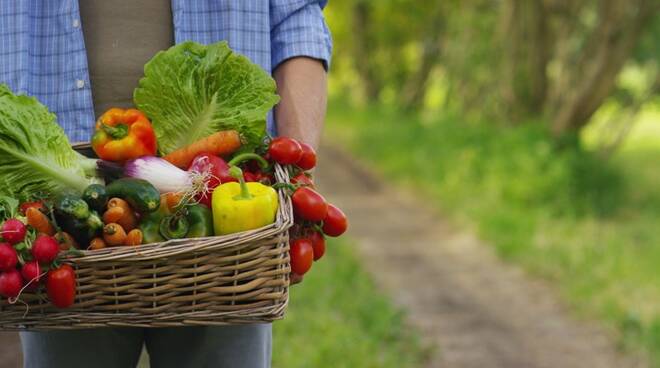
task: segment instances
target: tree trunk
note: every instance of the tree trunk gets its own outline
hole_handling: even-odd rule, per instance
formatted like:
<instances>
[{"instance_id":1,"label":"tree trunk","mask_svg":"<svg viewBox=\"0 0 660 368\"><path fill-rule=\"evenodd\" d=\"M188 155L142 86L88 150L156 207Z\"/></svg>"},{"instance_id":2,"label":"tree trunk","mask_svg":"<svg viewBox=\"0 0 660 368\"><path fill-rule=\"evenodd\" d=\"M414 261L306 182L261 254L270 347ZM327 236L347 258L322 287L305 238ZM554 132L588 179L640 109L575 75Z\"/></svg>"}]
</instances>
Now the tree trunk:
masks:
<instances>
[{"instance_id":1,"label":"tree trunk","mask_svg":"<svg viewBox=\"0 0 660 368\"><path fill-rule=\"evenodd\" d=\"M371 27L370 6L367 1L357 1L353 7L353 22L355 42L354 43L355 67L363 83L365 96L368 102L372 103L378 100L382 87L382 85L372 62L370 61L373 56L375 47L374 42L371 36Z\"/></svg>"},{"instance_id":2,"label":"tree trunk","mask_svg":"<svg viewBox=\"0 0 660 368\"><path fill-rule=\"evenodd\" d=\"M586 124L590 118L610 93L615 85L616 79L625 62L629 58L645 24L651 18L650 5L650 0L623 1L617 0L602 0L599 22L587 44L576 69L577 74L572 79L575 84L568 90L564 92L566 97L560 101L552 120L552 131L557 136L572 130L576 131ZM631 4L637 7L632 12ZM579 64L584 64L583 69Z\"/></svg>"},{"instance_id":3,"label":"tree trunk","mask_svg":"<svg viewBox=\"0 0 660 368\"><path fill-rule=\"evenodd\" d=\"M546 21L547 15L542 0L507 0L503 5L501 24L504 32L501 36L504 51L503 56L505 80L503 94L513 120L518 120L522 117L541 113L546 99L548 80L546 70L549 60L548 30Z\"/></svg>"},{"instance_id":4,"label":"tree trunk","mask_svg":"<svg viewBox=\"0 0 660 368\"><path fill-rule=\"evenodd\" d=\"M442 49L441 41L444 33L445 13L442 2L438 2L437 6L429 21L429 26L421 42L422 50L419 66L406 81L402 93L402 106L406 109L412 110L422 108L428 88L428 80L431 73L441 57Z\"/></svg>"}]
</instances>

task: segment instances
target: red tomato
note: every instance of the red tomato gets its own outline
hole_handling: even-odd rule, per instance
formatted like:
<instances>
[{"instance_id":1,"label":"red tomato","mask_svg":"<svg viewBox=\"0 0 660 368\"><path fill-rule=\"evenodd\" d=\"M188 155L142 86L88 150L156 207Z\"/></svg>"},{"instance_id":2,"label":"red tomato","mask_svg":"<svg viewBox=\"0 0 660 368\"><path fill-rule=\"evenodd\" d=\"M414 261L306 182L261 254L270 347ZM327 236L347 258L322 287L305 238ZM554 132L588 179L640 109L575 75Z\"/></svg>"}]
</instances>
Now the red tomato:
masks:
<instances>
[{"instance_id":1,"label":"red tomato","mask_svg":"<svg viewBox=\"0 0 660 368\"><path fill-rule=\"evenodd\" d=\"M0 271L9 271L15 268L18 262L18 258L16 250L8 243L0 243Z\"/></svg>"},{"instance_id":2,"label":"red tomato","mask_svg":"<svg viewBox=\"0 0 660 368\"><path fill-rule=\"evenodd\" d=\"M47 273L46 286L47 294L52 304L60 308L64 308L68 307L74 303L76 291L76 277L73 269L69 264L64 264L59 267L51 270Z\"/></svg>"},{"instance_id":3,"label":"red tomato","mask_svg":"<svg viewBox=\"0 0 660 368\"><path fill-rule=\"evenodd\" d=\"M16 269L11 269L13 270L2 272L0 275L0 295L9 298L14 298L18 296L23 286L23 281L20 274Z\"/></svg>"},{"instance_id":4,"label":"red tomato","mask_svg":"<svg viewBox=\"0 0 660 368\"><path fill-rule=\"evenodd\" d=\"M293 206L294 213L302 219L312 221L321 221L326 217L328 205L324 197L314 190L308 187L299 187L293 194L291 198Z\"/></svg>"},{"instance_id":5,"label":"red tomato","mask_svg":"<svg viewBox=\"0 0 660 368\"><path fill-rule=\"evenodd\" d=\"M304 170L310 170L316 166L316 153L313 147L305 143L300 143L302 150L302 154L300 160L295 164L299 167Z\"/></svg>"},{"instance_id":6,"label":"red tomato","mask_svg":"<svg viewBox=\"0 0 660 368\"><path fill-rule=\"evenodd\" d=\"M285 165L288 164L296 164L301 158L303 153L301 145L296 140L286 137L277 137L272 140L269 146L268 153L271 159L278 163Z\"/></svg>"},{"instance_id":7,"label":"red tomato","mask_svg":"<svg viewBox=\"0 0 660 368\"><path fill-rule=\"evenodd\" d=\"M291 183L294 184L306 185L312 187L313 189L314 185L312 178L304 173L299 173L299 174L295 176L291 179Z\"/></svg>"},{"instance_id":8,"label":"red tomato","mask_svg":"<svg viewBox=\"0 0 660 368\"><path fill-rule=\"evenodd\" d=\"M327 215L324 219L322 229L325 234L332 237L337 237L343 234L347 230L348 224L347 218L345 214L338 208L332 204L328 204Z\"/></svg>"},{"instance_id":9,"label":"red tomato","mask_svg":"<svg viewBox=\"0 0 660 368\"><path fill-rule=\"evenodd\" d=\"M301 238L293 241L290 245L291 271L294 273L302 276L311 268L314 258L313 246L311 240L306 238Z\"/></svg>"},{"instance_id":10,"label":"red tomato","mask_svg":"<svg viewBox=\"0 0 660 368\"><path fill-rule=\"evenodd\" d=\"M319 259L324 255L326 247L325 240L323 234L317 231L313 231L309 237L312 243L313 248L314 260L315 262Z\"/></svg>"}]
</instances>

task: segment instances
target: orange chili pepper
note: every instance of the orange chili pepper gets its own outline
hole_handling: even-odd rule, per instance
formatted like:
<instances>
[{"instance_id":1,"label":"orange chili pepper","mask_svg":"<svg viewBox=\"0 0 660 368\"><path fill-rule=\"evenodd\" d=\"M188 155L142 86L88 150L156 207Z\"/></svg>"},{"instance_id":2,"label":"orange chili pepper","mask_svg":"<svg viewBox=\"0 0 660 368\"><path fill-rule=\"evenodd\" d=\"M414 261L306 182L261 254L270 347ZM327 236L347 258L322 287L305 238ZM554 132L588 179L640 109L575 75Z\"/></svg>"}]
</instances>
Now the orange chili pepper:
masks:
<instances>
[{"instance_id":1,"label":"orange chili pepper","mask_svg":"<svg viewBox=\"0 0 660 368\"><path fill-rule=\"evenodd\" d=\"M111 108L102 115L96 122L96 131L92 139L92 147L98 157L105 160L121 162L147 155L155 155L157 147L156 142L156 136L150 121L142 112L136 109L129 109Z\"/></svg>"}]
</instances>

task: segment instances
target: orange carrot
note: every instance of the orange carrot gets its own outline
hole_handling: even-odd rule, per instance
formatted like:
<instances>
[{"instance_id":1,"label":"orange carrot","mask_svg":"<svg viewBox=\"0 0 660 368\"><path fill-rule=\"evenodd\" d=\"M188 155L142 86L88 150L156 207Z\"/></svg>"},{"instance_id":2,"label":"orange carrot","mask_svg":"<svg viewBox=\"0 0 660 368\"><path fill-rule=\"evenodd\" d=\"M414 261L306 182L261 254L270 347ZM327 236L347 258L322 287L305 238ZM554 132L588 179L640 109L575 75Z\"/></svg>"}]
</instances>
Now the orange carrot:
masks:
<instances>
[{"instance_id":1,"label":"orange carrot","mask_svg":"<svg viewBox=\"0 0 660 368\"><path fill-rule=\"evenodd\" d=\"M142 230L136 229L130 231L127 235L125 240L124 245L131 246L136 246L142 244L143 238Z\"/></svg>"},{"instance_id":2,"label":"orange carrot","mask_svg":"<svg viewBox=\"0 0 660 368\"><path fill-rule=\"evenodd\" d=\"M220 156L228 155L236 151L241 145L240 137L237 131L231 130L226 131L220 131L180 149L174 151L163 157L163 158L179 168L187 169L195 157L202 153L208 153Z\"/></svg>"},{"instance_id":3,"label":"orange carrot","mask_svg":"<svg viewBox=\"0 0 660 368\"><path fill-rule=\"evenodd\" d=\"M55 238L59 245L60 250L66 251L67 250L73 248L78 248L78 245L74 238L69 234L68 233L63 231L60 231L55 234Z\"/></svg>"},{"instance_id":4,"label":"orange carrot","mask_svg":"<svg viewBox=\"0 0 660 368\"><path fill-rule=\"evenodd\" d=\"M108 210L104 214L104 223L110 223L115 222L122 226L127 232L137 227L137 219L133 210L129 204L124 200L120 198L111 198L108 203ZM121 208L123 213L120 217L119 210L113 210L112 209L117 207ZM106 221L106 213L112 211L107 217L107 220L115 219L115 221Z\"/></svg>"},{"instance_id":5,"label":"orange carrot","mask_svg":"<svg viewBox=\"0 0 660 368\"><path fill-rule=\"evenodd\" d=\"M50 236L54 235L56 231L54 227L50 222L47 216L42 212L38 209L34 207L29 207L26 211L27 223L34 228L37 232L46 234Z\"/></svg>"},{"instance_id":6,"label":"orange carrot","mask_svg":"<svg viewBox=\"0 0 660 368\"><path fill-rule=\"evenodd\" d=\"M109 207L103 215L103 222L106 224L117 222L123 217L125 216L125 210L121 207Z\"/></svg>"},{"instance_id":7,"label":"orange carrot","mask_svg":"<svg viewBox=\"0 0 660 368\"><path fill-rule=\"evenodd\" d=\"M169 193L162 194L161 197L161 203L164 203L166 207L169 211L171 211L180 203L183 196L183 193L179 192L167 192Z\"/></svg>"},{"instance_id":8,"label":"orange carrot","mask_svg":"<svg viewBox=\"0 0 660 368\"><path fill-rule=\"evenodd\" d=\"M125 241L127 236L125 231L119 224L115 223L111 223L104 226L103 231L103 238L108 246L114 246L123 245Z\"/></svg>"},{"instance_id":9,"label":"orange carrot","mask_svg":"<svg viewBox=\"0 0 660 368\"><path fill-rule=\"evenodd\" d=\"M101 249L106 248L106 244L104 240L98 236L91 241L88 249L93 250Z\"/></svg>"}]
</instances>

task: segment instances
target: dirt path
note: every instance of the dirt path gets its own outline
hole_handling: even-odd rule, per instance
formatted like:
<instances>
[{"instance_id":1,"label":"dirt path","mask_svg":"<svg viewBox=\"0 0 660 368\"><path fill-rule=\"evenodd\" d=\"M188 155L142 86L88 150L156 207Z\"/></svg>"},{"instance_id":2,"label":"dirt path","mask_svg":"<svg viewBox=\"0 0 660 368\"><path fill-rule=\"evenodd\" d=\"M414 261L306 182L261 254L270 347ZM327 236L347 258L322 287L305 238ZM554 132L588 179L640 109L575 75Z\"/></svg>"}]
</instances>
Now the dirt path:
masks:
<instances>
[{"instance_id":1,"label":"dirt path","mask_svg":"<svg viewBox=\"0 0 660 368\"><path fill-rule=\"evenodd\" d=\"M380 287L408 312L410 323L419 329L427 342L440 348L427 366L450 368L502 368L643 367L641 360L624 356L618 352L611 337L600 328L575 320L555 297L551 288L539 281L532 280L519 270L500 261L476 238L454 228L418 200L393 190L370 174L350 157L338 150L324 147L322 151L321 167L316 176L320 190L347 212L351 221L350 236L357 241L359 253Z\"/></svg>"}]
</instances>

